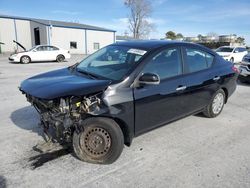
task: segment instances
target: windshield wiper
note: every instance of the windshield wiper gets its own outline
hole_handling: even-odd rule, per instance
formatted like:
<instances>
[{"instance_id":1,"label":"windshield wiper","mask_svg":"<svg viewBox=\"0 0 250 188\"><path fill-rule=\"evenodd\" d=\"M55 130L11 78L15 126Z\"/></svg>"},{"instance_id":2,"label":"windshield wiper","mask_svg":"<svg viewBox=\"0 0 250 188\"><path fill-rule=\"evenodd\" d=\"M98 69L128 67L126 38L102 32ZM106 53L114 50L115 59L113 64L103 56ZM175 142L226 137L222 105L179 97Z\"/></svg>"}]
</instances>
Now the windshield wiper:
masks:
<instances>
[{"instance_id":1,"label":"windshield wiper","mask_svg":"<svg viewBox=\"0 0 250 188\"><path fill-rule=\"evenodd\" d=\"M94 74L81 69L77 69L77 72L79 72L88 76L94 79L98 79L100 77Z\"/></svg>"},{"instance_id":2,"label":"windshield wiper","mask_svg":"<svg viewBox=\"0 0 250 188\"><path fill-rule=\"evenodd\" d=\"M75 64L68 67L68 69L72 71L73 70L79 65L79 62L75 63Z\"/></svg>"}]
</instances>

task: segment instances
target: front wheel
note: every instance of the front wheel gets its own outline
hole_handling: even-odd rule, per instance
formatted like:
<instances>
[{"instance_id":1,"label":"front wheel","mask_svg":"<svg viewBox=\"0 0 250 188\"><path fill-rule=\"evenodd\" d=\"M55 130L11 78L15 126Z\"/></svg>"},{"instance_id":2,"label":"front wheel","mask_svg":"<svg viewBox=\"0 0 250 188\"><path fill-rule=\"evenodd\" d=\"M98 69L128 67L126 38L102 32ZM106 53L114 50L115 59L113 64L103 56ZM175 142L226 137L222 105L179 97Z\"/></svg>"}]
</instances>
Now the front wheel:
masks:
<instances>
[{"instance_id":1,"label":"front wheel","mask_svg":"<svg viewBox=\"0 0 250 188\"><path fill-rule=\"evenodd\" d=\"M102 164L110 164L117 160L121 153L123 149L124 145L124 139L123 134L118 124L114 120L106 118L102 118L96 117L98 118L89 118L84 121L82 130L75 131L73 135L73 145L74 151L77 157L81 160L86 162Z\"/></svg>"},{"instance_id":2,"label":"front wheel","mask_svg":"<svg viewBox=\"0 0 250 188\"><path fill-rule=\"evenodd\" d=\"M213 97L213 98L210 103L206 108L204 112L203 112L205 116L210 117L208 118L213 118L219 115L223 109L225 102L225 92L221 89L217 91Z\"/></svg>"},{"instance_id":3,"label":"front wheel","mask_svg":"<svg viewBox=\"0 0 250 188\"><path fill-rule=\"evenodd\" d=\"M21 63L26 64L30 63L31 61L30 57L28 56L22 56L20 60Z\"/></svg>"}]
</instances>

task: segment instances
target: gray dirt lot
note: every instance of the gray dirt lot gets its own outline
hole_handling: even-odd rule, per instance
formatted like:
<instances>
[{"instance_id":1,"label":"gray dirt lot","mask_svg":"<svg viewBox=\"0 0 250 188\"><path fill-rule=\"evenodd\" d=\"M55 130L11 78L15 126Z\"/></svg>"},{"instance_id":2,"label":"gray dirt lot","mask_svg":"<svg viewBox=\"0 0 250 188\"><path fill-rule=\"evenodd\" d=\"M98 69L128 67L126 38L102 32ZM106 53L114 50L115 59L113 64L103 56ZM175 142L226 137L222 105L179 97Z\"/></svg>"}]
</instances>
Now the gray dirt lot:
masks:
<instances>
[{"instance_id":1,"label":"gray dirt lot","mask_svg":"<svg viewBox=\"0 0 250 188\"><path fill-rule=\"evenodd\" d=\"M71 154L64 155L60 157L56 156L54 160L50 160L33 170L31 157L39 154L31 148L42 140L37 123L39 119L38 115L17 88L22 80L35 74L67 66L82 58L76 55L70 62L58 63L32 63L27 65L17 64L9 64L5 57L0 57L0 102L1 106L0 111L0 187L89 187L158 187L250 187L250 89L250 85L240 85L225 107L223 113L215 119L209 119L198 116L191 116L155 130L134 139L131 147L126 147L118 161L110 165L95 165L82 162L78 160Z\"/></svg>"}]
</instances>

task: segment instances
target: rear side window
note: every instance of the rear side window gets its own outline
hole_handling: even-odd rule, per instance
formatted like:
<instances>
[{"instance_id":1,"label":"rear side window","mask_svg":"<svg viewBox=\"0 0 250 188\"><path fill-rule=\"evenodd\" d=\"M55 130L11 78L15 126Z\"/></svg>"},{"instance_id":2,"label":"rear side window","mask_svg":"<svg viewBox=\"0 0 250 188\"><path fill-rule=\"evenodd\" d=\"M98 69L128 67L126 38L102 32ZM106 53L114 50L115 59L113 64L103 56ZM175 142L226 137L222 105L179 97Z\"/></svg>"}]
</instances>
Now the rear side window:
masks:
<instances>
[{"instance_id":1,"label":"rear side window","mask_svg":"<svg viewBox=\"0 0 250 188\"><path fill-rule=\"evenodd\" d=\"M162 79L164 79L176 76L182 74L182 63L181 59L180 50L177 48L170 48L168 49L162 50L160 53L156 54L144 68L143 71L143 73L154 73L158 75Z\"/></svg>"},{"instance_id":2,"label":"rear side window","mask_svg":"<svg viewBox=\"0 0 250 188\"><path fill-rule=\"evenodd\" d=\"M212 64L214 59L214 56L208 53L197 49L191 48L185 48L185 63L187 71L187 72L192 73L190 72L195 72L209 68Z\"/></svg>"}]
</instances>

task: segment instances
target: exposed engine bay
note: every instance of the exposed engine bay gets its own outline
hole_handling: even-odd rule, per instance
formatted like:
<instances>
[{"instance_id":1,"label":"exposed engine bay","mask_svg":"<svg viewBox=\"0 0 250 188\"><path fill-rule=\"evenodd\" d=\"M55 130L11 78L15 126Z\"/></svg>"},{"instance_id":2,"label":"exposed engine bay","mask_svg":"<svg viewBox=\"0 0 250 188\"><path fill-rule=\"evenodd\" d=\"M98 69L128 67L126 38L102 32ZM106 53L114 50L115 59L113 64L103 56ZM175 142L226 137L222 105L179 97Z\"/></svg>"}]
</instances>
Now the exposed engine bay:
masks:
<instances>
[{"instance_id":1,"label":"exposed engine bay","mask_svg":"<svg viewBox=\"0 0 250 188\"><path fill-rule=\"evenodd\" d=\"M74 131L77 131L83 129L82 123L84 119L99 112L103 104L100 99L101 93L97 93L97 94L86 97L77 97L73 96L69 97L55 99L53 100L45 100L36 98L30 95L26 94L27 99L35 108L40 115L41 118L40 123L42 128L44 132L44 138L46 142L56 142L62 144L66 143L71 142L72 136Z\"/></svg>"}]
</instances>

